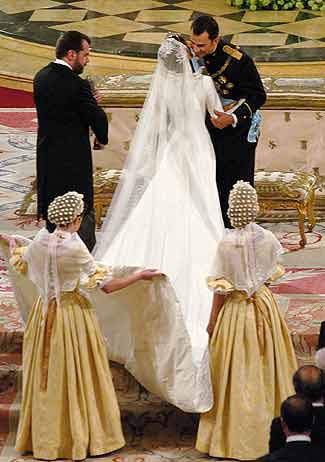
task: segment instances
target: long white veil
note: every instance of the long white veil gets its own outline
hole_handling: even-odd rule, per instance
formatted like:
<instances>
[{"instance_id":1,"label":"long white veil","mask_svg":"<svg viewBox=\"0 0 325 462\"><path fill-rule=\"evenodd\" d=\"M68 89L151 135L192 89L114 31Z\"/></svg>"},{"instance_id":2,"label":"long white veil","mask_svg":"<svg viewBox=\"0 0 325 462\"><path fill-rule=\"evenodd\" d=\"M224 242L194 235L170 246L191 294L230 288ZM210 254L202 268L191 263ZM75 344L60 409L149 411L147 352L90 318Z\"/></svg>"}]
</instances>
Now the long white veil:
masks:
<instances>
[{"instance_id":1,"label":"long white veil","mask_svg":"<svg viewBox=\"0 0 325 462\"><path fill-rule=\"evenodd\" d=\"M151 85L143 107L118 186L115 193L107 215L104 221L100 238L94 252L95 259L100 259L105 253L125 222L139 202L146 189L155 175L166 154L166 146L169 153L173 143L177 143L180 136L189 143L188 149L192 156L200 156L201 152L206 153L211 151L211 144L206 130L205 123L195 87L195 80L190 65L186 46L168 35L160 47L158 54L158 63L152 78ZM202 200L201 192L206 188L201 183L202 176L195 175L200 159L192 159L188 154L187 159L189 168L192 172L191 190L198 209L215 238L215 218L220 222L220 218L216 216L217 207L212 196L210 199L212 203L211 211L206 208L207 201Z\"/></svg>"},{"instance_id":2,"label":"long white veil","mask_svg":"<svg viewBox=\"0 0 325 462\"><path fill-rule=\"evenodd\" d=\"M107 332L110 358L120 361L148 390L159 390L160 396L186 410L207 411L212 405L212 391L209 372L207 326L213 297L206 285L206 278L210 273L218 242L223 235L224 229L215 179L215 157L212 144L205 126L205 113L207 105L207 90L204 86L205 82L212 85L212 102L217 96L211 81L206 81L201 74L192 74L186 46L168 35L159 49L158 62L122 174L120 181L104 223L99 243L95 249L95 259L113 267L156 268L166 274L166 280L146 292L143 286L136 294L133 287L118 296L111 295L109 306L98 302L97 307L104 333Z\"/></svg>"}]
</instances>

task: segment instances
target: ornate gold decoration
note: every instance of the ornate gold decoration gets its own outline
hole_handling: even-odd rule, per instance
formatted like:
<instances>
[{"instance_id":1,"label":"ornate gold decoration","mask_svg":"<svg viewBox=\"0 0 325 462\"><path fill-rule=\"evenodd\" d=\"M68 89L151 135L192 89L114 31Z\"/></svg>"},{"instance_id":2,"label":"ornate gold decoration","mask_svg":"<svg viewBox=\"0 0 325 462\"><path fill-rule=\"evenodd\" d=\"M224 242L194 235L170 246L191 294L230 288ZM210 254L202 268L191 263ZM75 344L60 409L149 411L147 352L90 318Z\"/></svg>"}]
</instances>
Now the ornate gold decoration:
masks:
<instances>
[{"instance_id":1,"label":"ornate gold decoration","mask_svg":"<svg viewBox=\"0 0 325 462\"><path fill-rule=\"evenodd\" d=\"M108 277L108 269L105 267L98 266L95 273L91 276L89 277L87 282L84 285L85 288L90 289L94 289Z\"/></svg>"},{"instance_id":2,"label":"ornate gold decoration","mask_svg":"<svg viewBox=\"0 0 325 462\"><path fill-rule=\"evenodd\" d=\"M212 74L210 74L213 80L218 77L223 73L230 63L232 58L233 57L229 56L228 57L223 65L219 70Z\"/></svg>"},{"instance_id":3,"label":"ornate gold decoration","mask_svg":"<svg viewBox=\"0 0 325 462\"><path fill-rule=\"evenodd\" d=\"M223 50L225 53L229 55L233 58L237 60L239 60L242 58L243 54L237 49L235 49L228 45L224 45Z\"/></svg>"},{"instance_id":4,"label":"ornate gold decoration","mask_svg":"<svg viewBox=\"0 0 325 462\"><path fill-rule=\"evenodd\" d=\"M307 140L300 140L301 145L301 149L303 150L307 150L307 144L308 144Z\"/></svg>"},{"instance_id":5,"label":"ornate gold decoration","mask_svg":"<svg viewBox=\"0 0 325 462\"><path fill-rule=\"evenodd\" d=\"M211 290L226 294L231 292L234 290L234 286L231 282L224 278L216 278L212 276L207 278L207 284L208 286Z\"/></svg>"},{"instance_id":6,"label":"ornate gold decoration","mask_svg":"<svg viewBox=\"0 0 325 462\"><path fill-rule=\"evenodd\" d=\"M218 82L223 85L224 84L227 82L227 78L224 76L222 75L218 77Z\"/></svg>"},{"instance_id":7,"label":"ornate gold decoration","mask_svg":"<svg viewBox=\"0 0 325 462\"><path fill-rule=\"evenodd\" d=\"M26 262L24 261L22 257L26 251L28 247L15 247L13 250L12 255L9 261L12 266L14 267L17 272L23 275L25 275L27 272L28 267Z\"/></svg>"},{"instance_id":8,"label":"ornate gold decoration","mask_svg":"<svg viewBox=\"0 0 325 462\"><path fill-rule=\"evenodd\" d=\"M94 190L94 206L96 214L96 226L100 229L102 219L105 215L108 208L110 204L115 190L118 184L121 174L121 170L110 170L102 169L96 171L93 176Z\"/></svg>"},{"instance_id":9,"label":"ornate gold decoration","mask_svg":"<svg viewBox=\"0 0 325 462\"><path fill-rule=\"evenodd\" d=\"M284 118L285 122L290 122L291 120L291 113L289 112L284 112Z\"/></svg>"},{"instance_id":10,"label":"ornate gold decoration","mask_svg":"<svg viewBox=\"0 0 325 462\"><path fill-rule=\"evenodd\" d=\"M126 140L128 141L124 141L123 144L123 148L127 151L129 151L130 145L130 140Z\"/></svg>"},{"instance_id":11,"label":"ornate gold decoration","mask_svg":"<svg viewBox=\"0 0 325 462\"><path fill-rule=\"evenodd\" d=\"M273 149L277 147L277 145L273 140L269 140L268 145L271 149Z\"/></svg>"},{"instance_id":12,"label":"ornate gold decoration","mask_svg":"<svg viewBox=\"0 0 325 462\"><path fill-rule=\"evenodd\" d=\"M308 231L312 231L316 223L314 211L315 201L315 191L318 185L317 176L302 172L294 173L293 178L289 181L285 181L285 176L293 172L284 172L279 174L279 178L274 181L267 178L272 176L272 172L264 172L263 179L255 179L255 186L258 196L260 211L260 217L264 214L268 214L275 210L285 210L292 209L298 212L299 231L301 236L300 245L302 247L306 246L305 223L305 218L308 217Z\"/></svg>"}]
</instances>

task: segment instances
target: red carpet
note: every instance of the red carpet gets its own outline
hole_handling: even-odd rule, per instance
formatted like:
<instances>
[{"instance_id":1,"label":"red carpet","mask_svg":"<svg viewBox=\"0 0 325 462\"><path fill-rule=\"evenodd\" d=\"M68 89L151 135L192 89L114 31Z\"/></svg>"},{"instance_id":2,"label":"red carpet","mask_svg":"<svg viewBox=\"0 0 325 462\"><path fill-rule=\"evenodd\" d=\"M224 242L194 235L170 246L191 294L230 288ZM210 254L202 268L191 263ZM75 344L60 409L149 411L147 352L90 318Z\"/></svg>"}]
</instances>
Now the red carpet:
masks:
<instances>
[{"instance_id":1,"label":"red carpet","mask_svg":"<svg viewBox=\"0 0 325 462\"><path fill-rule=\"evenodd\" d=\"M34 108L33 94L30 92L0 87L0 108Z\"/></svg>"}]
</instances>

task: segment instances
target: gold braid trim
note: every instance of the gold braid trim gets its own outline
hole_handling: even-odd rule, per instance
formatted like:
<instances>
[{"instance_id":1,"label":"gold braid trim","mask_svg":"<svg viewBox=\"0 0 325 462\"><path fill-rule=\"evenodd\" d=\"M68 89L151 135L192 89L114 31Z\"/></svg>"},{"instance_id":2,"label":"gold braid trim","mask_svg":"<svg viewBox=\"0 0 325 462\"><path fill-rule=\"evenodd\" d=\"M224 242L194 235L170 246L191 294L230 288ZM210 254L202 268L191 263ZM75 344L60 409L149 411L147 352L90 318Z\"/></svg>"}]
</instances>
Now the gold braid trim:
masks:
<instances>
[{"instance_id":1,"label":"gold braid trim","mask_svg":"<svg viewBox=\"0 0 325 462\"><path fill-rule=\"evenodd\" d=\"M88 278L87 282L84 283L83 286L88 289L93 289L97 287L100 283L104 281L104 279L108 277L109 273L108 269L103 267L97 267L97 269L95 273Z\"/></svg>"},{"instance_id":2,"label":"gold braid trim","mask_svg":"<svg viewBox=\"0 0 325 462\"><path fill-rule=\"evenodd\" d=\"M235 49L228 45L224 45L223 48L223 50L224 52L237 60L240 60L244 54L241 52L237 49Z\"/></svg>"},{"instance_id":3,"label":"gold braid trim","mask_svg":"<svg viewBox=\"0 0 325 462\"><path fill-rule=\"evenodd\" d=\"M225 294L229 293L233 291L234 291L234 287L232 283L226 279L222 278L208 277L207 280L208 287L212 290L218 292Z\"/></svg>"},{"instance_id":4,"label":"gold braid trim","mask_svg":"<svg viewBox=\"0 0 325 462\"><path fill-rule=\"evenodd\" d=\"M27 263L22 258L27 249L26 245L25 247L15 247L12 253L12 255L9 261L10 265L13 266L16 271L21 274L25 275L27 272L27 267L28 269Z\"/></svg>"},{"instance_id":5,"label":"gold braid trim","mask_svg":"<svg viewBox=\"0 0 325 462\"><path fill-rule=\"evenodd\" d=\"M267 282L268 283L272 283L283 276L284 276L285 272L285 270L283 266L279 264L278 264L275 271L270 277Z\"/></svg>"},{"instance_id":6,"label":"gold braid trim","mask_svg":"<svg viewBox=\"0 0 325 462\"><path fill-rule=\"evenodd\" d=\"M232 57L230 56L228 56L225 62L221 68L216 72L210 75L213 80L214 78L220 76L228 66L230 64Z\"/></svg>"},{"instance_id":7,"label":"gold braid trim","mask_svg":"<svg viewBox=\"0 0 325 462\"><path fill-rule=\"evenodd\" d=\"M250 114L250 116L251 118L253 114L252 110L247 102L244 102L243 105L247 106L248 109Z\"/></svg>"}]
</instances>

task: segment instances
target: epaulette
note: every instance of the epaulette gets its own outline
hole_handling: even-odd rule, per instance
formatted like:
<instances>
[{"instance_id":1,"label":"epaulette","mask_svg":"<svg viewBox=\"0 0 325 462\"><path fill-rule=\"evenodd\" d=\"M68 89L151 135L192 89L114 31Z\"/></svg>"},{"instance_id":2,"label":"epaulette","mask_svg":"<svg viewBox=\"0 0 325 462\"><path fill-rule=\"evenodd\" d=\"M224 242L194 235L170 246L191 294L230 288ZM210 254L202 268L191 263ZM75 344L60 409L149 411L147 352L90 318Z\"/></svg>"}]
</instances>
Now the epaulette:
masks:
<instances>
[{"instance_id":1,"label":"epaulette","mask_svg":"<svg viewBox=\"0 0 325 462\"><path fill-rule=\"evenodd\" d=\"M228 45L224 45L223 47L223 51L227 54L231 56L231 57L236 59L239 60L242 58L243 54L243 53L236 49L235 49Z\"/></svg>"}]
</instances>

